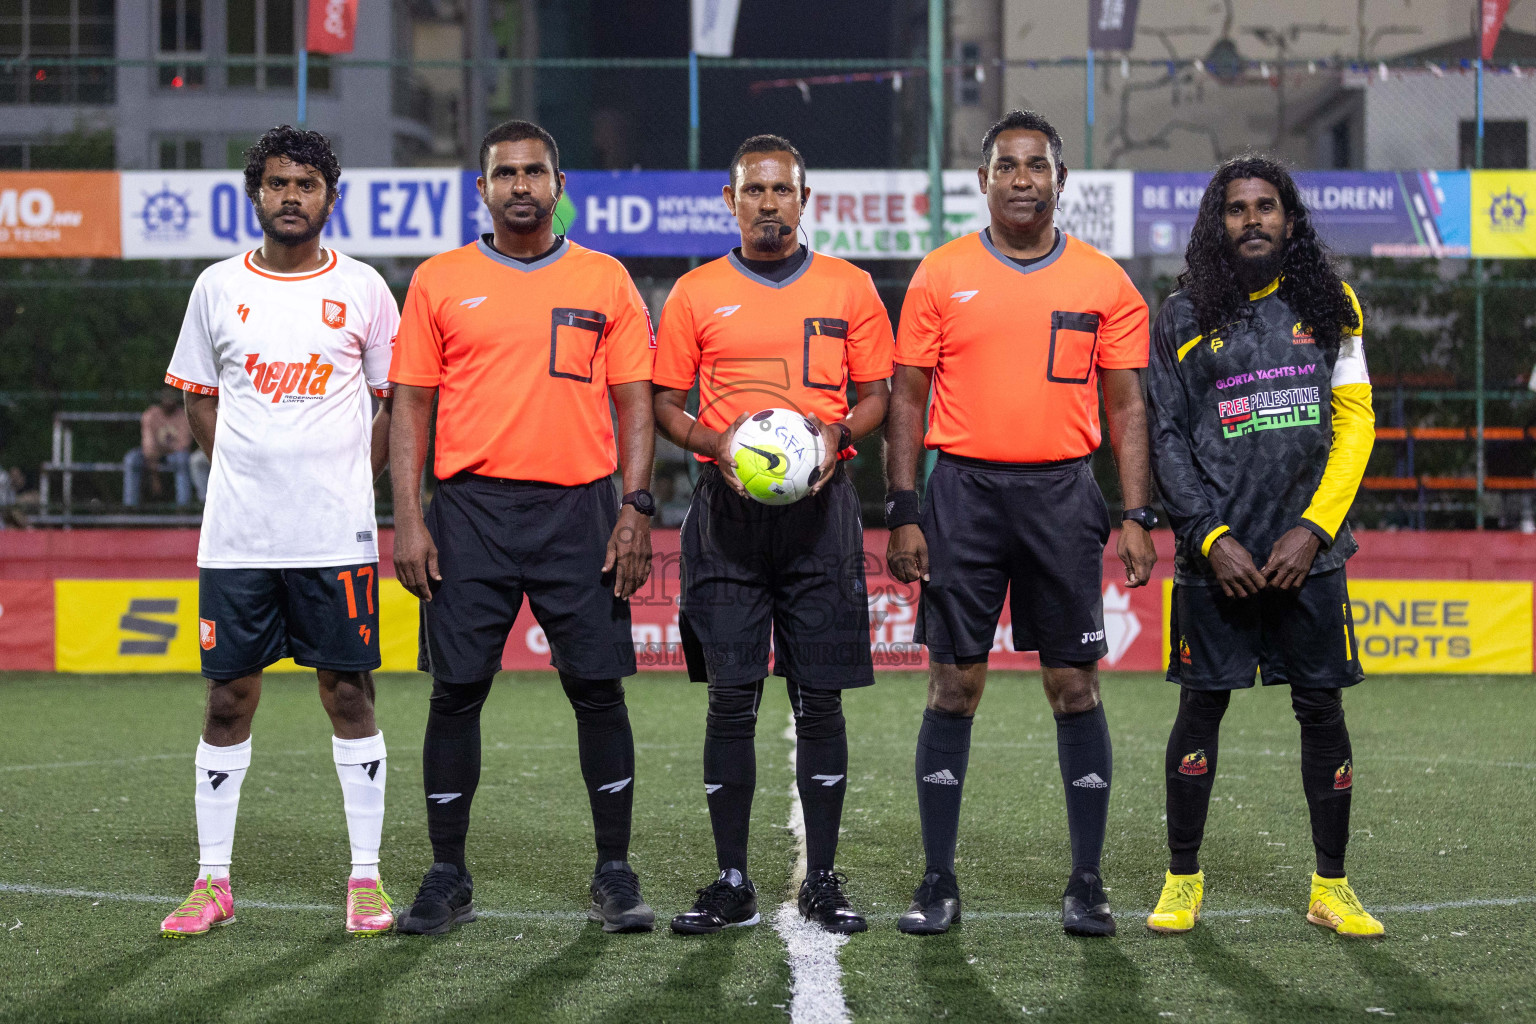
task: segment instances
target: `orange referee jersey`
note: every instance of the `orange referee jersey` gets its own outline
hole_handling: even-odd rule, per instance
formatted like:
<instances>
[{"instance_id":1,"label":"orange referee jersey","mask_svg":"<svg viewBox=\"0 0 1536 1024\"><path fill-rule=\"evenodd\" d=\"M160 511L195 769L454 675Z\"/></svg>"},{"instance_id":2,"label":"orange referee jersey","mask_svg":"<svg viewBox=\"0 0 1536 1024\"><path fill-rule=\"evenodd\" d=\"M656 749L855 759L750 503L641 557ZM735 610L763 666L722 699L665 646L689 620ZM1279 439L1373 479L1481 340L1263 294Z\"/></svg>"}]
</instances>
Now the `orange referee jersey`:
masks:
<instances>
[{"instance_id":1,"label":"orange referee jersey","mask_svg":"<svg viewBox=\"0 0 1536 1024\"><path fill-rule=\"evenodd\" d=\"M483 240L433 257L419 266L410 285L393 354L389 380L399 384L438 388L434 473L441 480L463 471L486 476L578 486L613 473L617 463L608 386L650 379L655 346L647 310L625 268L615 259L566 240L550 255L528 265L501 255Z\"/></svg>"},{"instance_id":2,"label":"orange referee jersey","mask_svg":"<svg viewBox=\"0 0 1536 1024\"><path fill-rule=\"evenodd\" d=\"M748 270L733 253L695 269L678 280L666 302L659 322L654 382L660 386L686 390L700 380L699 421L716 432L727 429L739 414L779 406L818 416L824 423L842 419L848 413L847 383L883 380L892 374L893 337L889 319L869 274L844 260L811 251L800 270L782 282L772 282Z\"/></svg>"},{"instance_id":3,"label":"orange referee jersey","mask_svg":"<svg viewBox=\"0 0 1536 1024\"><path fill-rule=\"evenodd\" d=\"M926 256L910 283L901 316L895 359L905 365L934 368L932 401L925 446L965 457L1012 463L1046 462L1085 456L1098 448L1101 440L1097 383L1100 369L1146 368L1149 348L1148 307L1130 280L1112 258L1063 233L1049 254L1024 268L999 252L983 231L950 242Z\"/></svg>"}]
</instances>

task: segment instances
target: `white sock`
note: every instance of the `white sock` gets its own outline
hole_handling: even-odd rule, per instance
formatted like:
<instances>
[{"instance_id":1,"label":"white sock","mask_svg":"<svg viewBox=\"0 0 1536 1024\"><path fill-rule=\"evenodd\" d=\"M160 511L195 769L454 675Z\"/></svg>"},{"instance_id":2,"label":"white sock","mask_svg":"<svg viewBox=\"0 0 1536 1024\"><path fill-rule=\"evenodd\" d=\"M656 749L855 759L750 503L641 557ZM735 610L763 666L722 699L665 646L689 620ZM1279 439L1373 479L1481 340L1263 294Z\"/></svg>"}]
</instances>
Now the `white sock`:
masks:
<instances>
[{"instance_id":1,"label":"white sock","mask_svg":"<svg viewBox=\"0 0 1536 1024\"><path fill-rule=\"evenodd\" d=\"M195 758L195 804L200 852L199 877L228 878L232 856L232 848L241 786L251 761L252 744L250 738L239 744L221 747L210 745L200 739Z\"/></svg>"},{"instance_id":2,"label":"white sock","mask_svg":"<svg viewBox=\"0 0 1536 1024\"><path fill-rule=\"evenodd\" d=\"M380 732L371 737L350 740L333 737L333 755L342 790L351 850L352 868L350 877L356 879L377 879L387 776L386 750L383 736Z\"/></svg>"}]
</instances>

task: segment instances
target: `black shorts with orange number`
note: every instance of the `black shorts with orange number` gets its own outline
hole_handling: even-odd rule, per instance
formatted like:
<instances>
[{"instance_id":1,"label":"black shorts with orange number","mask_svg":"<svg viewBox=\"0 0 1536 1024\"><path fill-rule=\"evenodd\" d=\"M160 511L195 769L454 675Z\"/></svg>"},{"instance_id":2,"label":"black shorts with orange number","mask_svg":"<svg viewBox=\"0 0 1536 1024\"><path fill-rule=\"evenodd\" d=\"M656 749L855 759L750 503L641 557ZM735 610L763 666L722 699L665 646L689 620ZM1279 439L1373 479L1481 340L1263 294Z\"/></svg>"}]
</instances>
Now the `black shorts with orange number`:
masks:
<instances>
[{"instance_id":1,"label":"black shorts with orange number","mask_svg":"<svg viewBox=\"0 0 1536 1024\"><path fill-rule=\"evenodd\" d=\"M1107 654L1102 601L1103 556L1110 529L1107 508L1086 458L1041 464L994 463L941 453L928 483L921 523L928 549L929 581L923 584L913 638L927 647L931 661L949 664L984 660L991 651L1005 597L1009 600L1015 651L1038 651L1044 666L1057 667L1095 662Z\"/></svg>"},{"instance_id":2,"label":"black shorts with orange number","mask_svg":"<svg viewBox=\"0 0 1536 1024\"><path fill-rule=\"evenodd\" d=\"M808 689L840 690L874 683L861 516L857 493L847 473L838 471L819 493L787 506L769 506L736 495L713 464L699 478L680 536L682 581L681 622L690 678L720 686L751 685L769 676L770 638L774 672Z\"/></svg>"},{"instance_id":3,"label":"black shorts with orange number","mask_svg":"<svg viewBox=\"0 0 1536 1024\"><path fill-rule=\"evenodd\" d=\"M446 684L468 684L490 679L501 667L503 653L525 596L549 644L553 665L562 672L585 681L615 679L636 673L629 603L614 596L614 572L602 572L608 542L618 518L618 497L608 477L577 486L503 479L462 473L440 482L424 519L437 548L441 581L432 583L433 601L422 602L418 667Z\"/></svg>"},{"instance_id":4,"label":"black shorts with orange number","mask_svg":"<svg viewBox=\"0 0 1536 1024\"><path fill-rule=\"evenodd\" d=\"M1228 690L1253 687L1257 670L1264 685L1288 684L1299 687L1329 689L1351 686L1364 680L1350 611L1345 568L1309 576L1298 592L1264 591L1246 598L1228 598L1219 586L1174 584L1171 603L1169 680L1194 690Z\"/></svg>"},{"instance_id":5,"label":"black shorts with orange number","mask_svg":"<svg viewBox=\"0 0 1536 1024\"><path fill-rule=\"evenodd\" d=\"M302 666L340 672L370 671L380 667L377 563L318 568L202 568L199 575L199 634L203 675L216 682L228 682L257 672L289 656Z\"/></svg>"}]
</instances>

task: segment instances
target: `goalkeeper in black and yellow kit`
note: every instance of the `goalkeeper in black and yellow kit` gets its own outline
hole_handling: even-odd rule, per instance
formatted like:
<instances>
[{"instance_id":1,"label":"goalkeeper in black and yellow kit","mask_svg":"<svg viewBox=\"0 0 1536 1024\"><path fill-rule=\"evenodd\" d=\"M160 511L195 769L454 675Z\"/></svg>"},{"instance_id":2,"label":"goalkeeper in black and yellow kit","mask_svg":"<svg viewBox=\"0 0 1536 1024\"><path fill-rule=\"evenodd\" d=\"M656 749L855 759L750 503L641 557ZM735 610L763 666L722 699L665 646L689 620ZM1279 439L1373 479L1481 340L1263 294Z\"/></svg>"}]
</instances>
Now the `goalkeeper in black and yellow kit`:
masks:
<instances>
[{"instance_id":1,"label":"goalkeeper in black and yellow kit","mask_svg":"<svg viewBox=\"0 0 1536 1024\"><path fill-rule=\"evenodd\" d=\"M1363 678L1350 615L1344 564L1357 548L1345 518L1375 441L1371 391L1362 346L1363 315L1353 292L1332 269L1290 175L1272 160L1243 156L1221 166L1203 196L1177 291L1164 303L1154 328L1148 381L1154 473L1177 539L1168 679L1181 685L1179 709L1166 751L1167 821L1171 859L1161 899L1147 923L1155 932L1188 932L1199 918L1204 878L1197 859L1218 762L1218 730L1232 690L1253 686L1257 670L1264 684L1289 684L1301 735L1301 771L1316 853L1307 920L1351 937L1380 936L1384 927L1361 906L1344 873L1354 766L1340 693Z\"/></svg>"}]
</instances>

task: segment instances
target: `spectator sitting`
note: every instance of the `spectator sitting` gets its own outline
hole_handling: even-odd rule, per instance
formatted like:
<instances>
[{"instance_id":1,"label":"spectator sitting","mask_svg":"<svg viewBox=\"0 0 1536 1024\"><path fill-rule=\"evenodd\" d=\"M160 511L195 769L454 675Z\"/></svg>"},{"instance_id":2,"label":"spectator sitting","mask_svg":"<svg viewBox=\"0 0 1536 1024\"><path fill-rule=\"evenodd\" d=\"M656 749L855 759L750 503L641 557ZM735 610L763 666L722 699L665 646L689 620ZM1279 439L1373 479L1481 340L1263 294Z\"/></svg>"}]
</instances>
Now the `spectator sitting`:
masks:
<instances>
[{"instance_id":1,"label":"spectator sitting","mask_svg":"<svg viewBox=\"0 0 1536 1024\"><path fill-rule=\"evenodd\" d=\"M20 467L12 467L7 471L0 471L0 529L13 528L31 528L25 513L29 510L36 511L39 501L37 491L28 489L26 476Z\"/></svg>"},{"instance_id":2,"label":"spectator sitting","mask_svg":"<svg viewBox=\"0 0 1536 1024\"><path fill-rule=\"evenodd\" d=\"M126 453L123 461L124 473L123 505L134 508L140 503L142 475L148 469L151 497L161 497L161 485L158 472L166 469L174 473L175 505L183 508L192 502L193 482L189 461L192 444L192 436L179 389L165 387L160 390L158 402L145 411L141 418L141 446Z\"/></svg>"}]
</instances>

